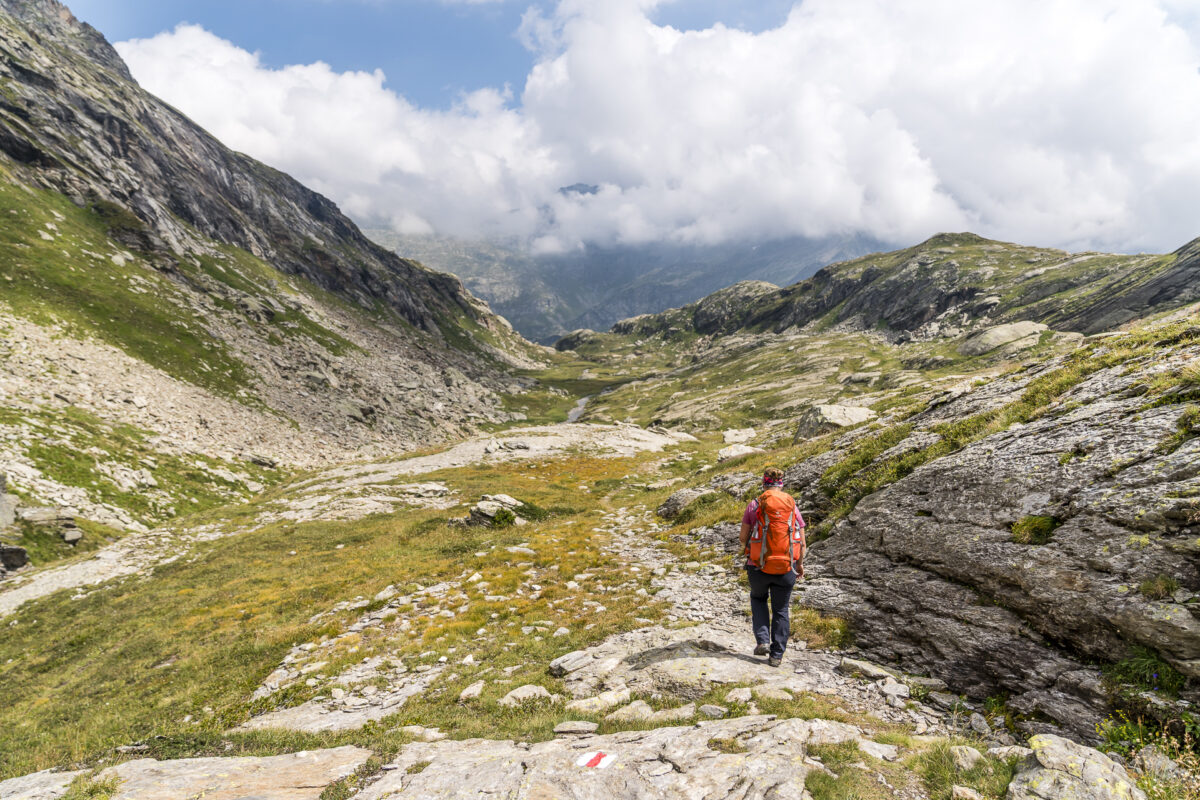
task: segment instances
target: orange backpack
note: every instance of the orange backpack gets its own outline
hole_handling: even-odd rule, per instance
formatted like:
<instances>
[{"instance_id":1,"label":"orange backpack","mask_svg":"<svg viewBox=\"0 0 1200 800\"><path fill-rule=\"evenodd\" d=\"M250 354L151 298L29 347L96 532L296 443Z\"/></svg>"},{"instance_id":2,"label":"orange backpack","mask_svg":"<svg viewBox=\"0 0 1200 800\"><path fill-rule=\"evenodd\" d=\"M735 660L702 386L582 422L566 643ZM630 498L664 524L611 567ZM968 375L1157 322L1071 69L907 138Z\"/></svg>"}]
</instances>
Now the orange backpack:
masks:
<instances>
[{"instance_id":1,"label":"orange backpack","mask_svg":"<svg viewBox=\"0 0 1200 800\"><path fill-rule=\"evenodd\" d=\"M778 489L772 488L763 492L758 499L757 520L749 538L747 552L751 563L756 564L763 573L781 575L791 570L794 561L799 560L804 540L804 529L795 525L795 501L790 495Z\"/></svg>"}]
</instances>

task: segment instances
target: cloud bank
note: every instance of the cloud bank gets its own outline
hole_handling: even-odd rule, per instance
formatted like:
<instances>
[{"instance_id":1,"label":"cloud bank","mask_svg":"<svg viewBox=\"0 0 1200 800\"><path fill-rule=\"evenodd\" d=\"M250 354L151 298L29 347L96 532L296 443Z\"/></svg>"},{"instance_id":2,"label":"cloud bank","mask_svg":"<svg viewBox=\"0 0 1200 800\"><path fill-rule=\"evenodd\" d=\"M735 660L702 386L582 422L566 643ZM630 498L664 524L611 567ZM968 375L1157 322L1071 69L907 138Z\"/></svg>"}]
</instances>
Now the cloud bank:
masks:
<instances>
[{"instance_id":1,"label":"cloud bank","mask_svg":"<svg viewBox=\"0 0 1200 800\"><path fill-rule=\"evenodd\" d=\"M1200 135L1200 38L1182 0L1010 0L998 4L951 0L804 0L778 28L755 34L719 25L683 32L653 22L656 0L561 0L551 12L527 11L520 33L535 62L519 95L505 87L486 87L462 96L450 110L421 109L388 88L382 72L336 72L324 63L269 69L256 56L194 25L116 46L140 82L235 148L288 172L338 202L353 218L411 233L520 237L544 252L588 243L690 242L865 232L885 241L908 244L941 230L967 230L1015 241L1080 249L1165 250L1200 235Z\"/></svg>"}]
</instances>

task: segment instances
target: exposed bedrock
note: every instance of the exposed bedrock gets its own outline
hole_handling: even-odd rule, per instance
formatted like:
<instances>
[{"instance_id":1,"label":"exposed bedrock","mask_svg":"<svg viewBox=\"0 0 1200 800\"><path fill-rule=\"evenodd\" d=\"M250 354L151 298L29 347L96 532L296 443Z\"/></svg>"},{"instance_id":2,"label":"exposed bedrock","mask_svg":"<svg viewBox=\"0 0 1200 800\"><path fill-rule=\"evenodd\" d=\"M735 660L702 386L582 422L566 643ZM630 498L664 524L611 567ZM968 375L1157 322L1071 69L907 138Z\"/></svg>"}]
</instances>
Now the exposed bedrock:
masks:
<instances>
[{"instance_id":1,"label":"exposed bedrock","mask_svg":"<svg viewBox=\"0 0 1200 800\"><path fill-rule=\"evenodd\" d=\"M1096 665L1120 660L1136 645L1154 650L1185 676L1200 677L1200 466L1200 439L1179 437L1179 421L1192 405L1179 404L1150 407L1130 389L1145 374L1098 373L1067 395L1056 413L986 438L917 469L910 475L861 500L854 512L811 550L813 580L802 590L802 602L853 621L859 646L871 655L943 678L956 690L977 697L1007 694L1014 709L1056 720L1078 735L1090 736L1108 704ZM821 469L789 471L797 496L811 495ZM1020 543L1013 530L1034 521L1049 538L1044 544ZM1143 591L1144 581L1175 587L1168 594Z\"/></svg>"}]
</instances>

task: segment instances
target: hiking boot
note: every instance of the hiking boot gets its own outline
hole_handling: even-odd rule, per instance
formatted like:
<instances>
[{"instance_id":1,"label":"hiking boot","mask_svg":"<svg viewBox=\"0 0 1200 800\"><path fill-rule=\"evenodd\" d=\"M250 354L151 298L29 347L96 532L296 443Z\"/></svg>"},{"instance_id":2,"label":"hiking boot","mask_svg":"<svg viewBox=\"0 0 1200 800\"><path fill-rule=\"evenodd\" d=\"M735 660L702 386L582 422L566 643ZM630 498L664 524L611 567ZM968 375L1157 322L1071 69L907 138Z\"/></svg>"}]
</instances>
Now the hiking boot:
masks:
<instances>
[{"instance_id":1,"label":"hiking boot","mask_svg":"<svg viewBox=\"0 0 1200 800\"><path fill-rule=\"evenodd\" d=\"M758 643L753 652L754 655L759 656L768 655L770 648L769 643Z\"/></svg>"},{"instance_id":2,"label":"hiking boot","mask_svg":"<svg viewBox=\"0 0 1200 800\"><path fill-rule=\"evenodd\" d=\"M771 656L768 660L768 666L773 667L780 667L782 660L782 656Z\"/></svg>"}]
</instances>

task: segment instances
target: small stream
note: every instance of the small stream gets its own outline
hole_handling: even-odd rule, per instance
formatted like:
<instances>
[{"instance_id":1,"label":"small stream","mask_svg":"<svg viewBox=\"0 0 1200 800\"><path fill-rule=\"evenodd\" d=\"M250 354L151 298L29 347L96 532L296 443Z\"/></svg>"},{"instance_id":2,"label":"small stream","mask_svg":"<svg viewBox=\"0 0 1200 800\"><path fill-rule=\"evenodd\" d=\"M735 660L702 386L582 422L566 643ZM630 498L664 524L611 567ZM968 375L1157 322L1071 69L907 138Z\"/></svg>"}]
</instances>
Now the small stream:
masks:
<instances>
[{"instance_id":1,"label":"small stream","mask_svg":"<svg viewBox=\"0 0 1200 800\"><path fill-rule=\"evenodd\" d=\"M583 413L587 405L591 398L590 396L586 396L577 401L576 406L570 410L567 416L566 423L572 423L577 422Z\"/></svg>"}]
</instances>

